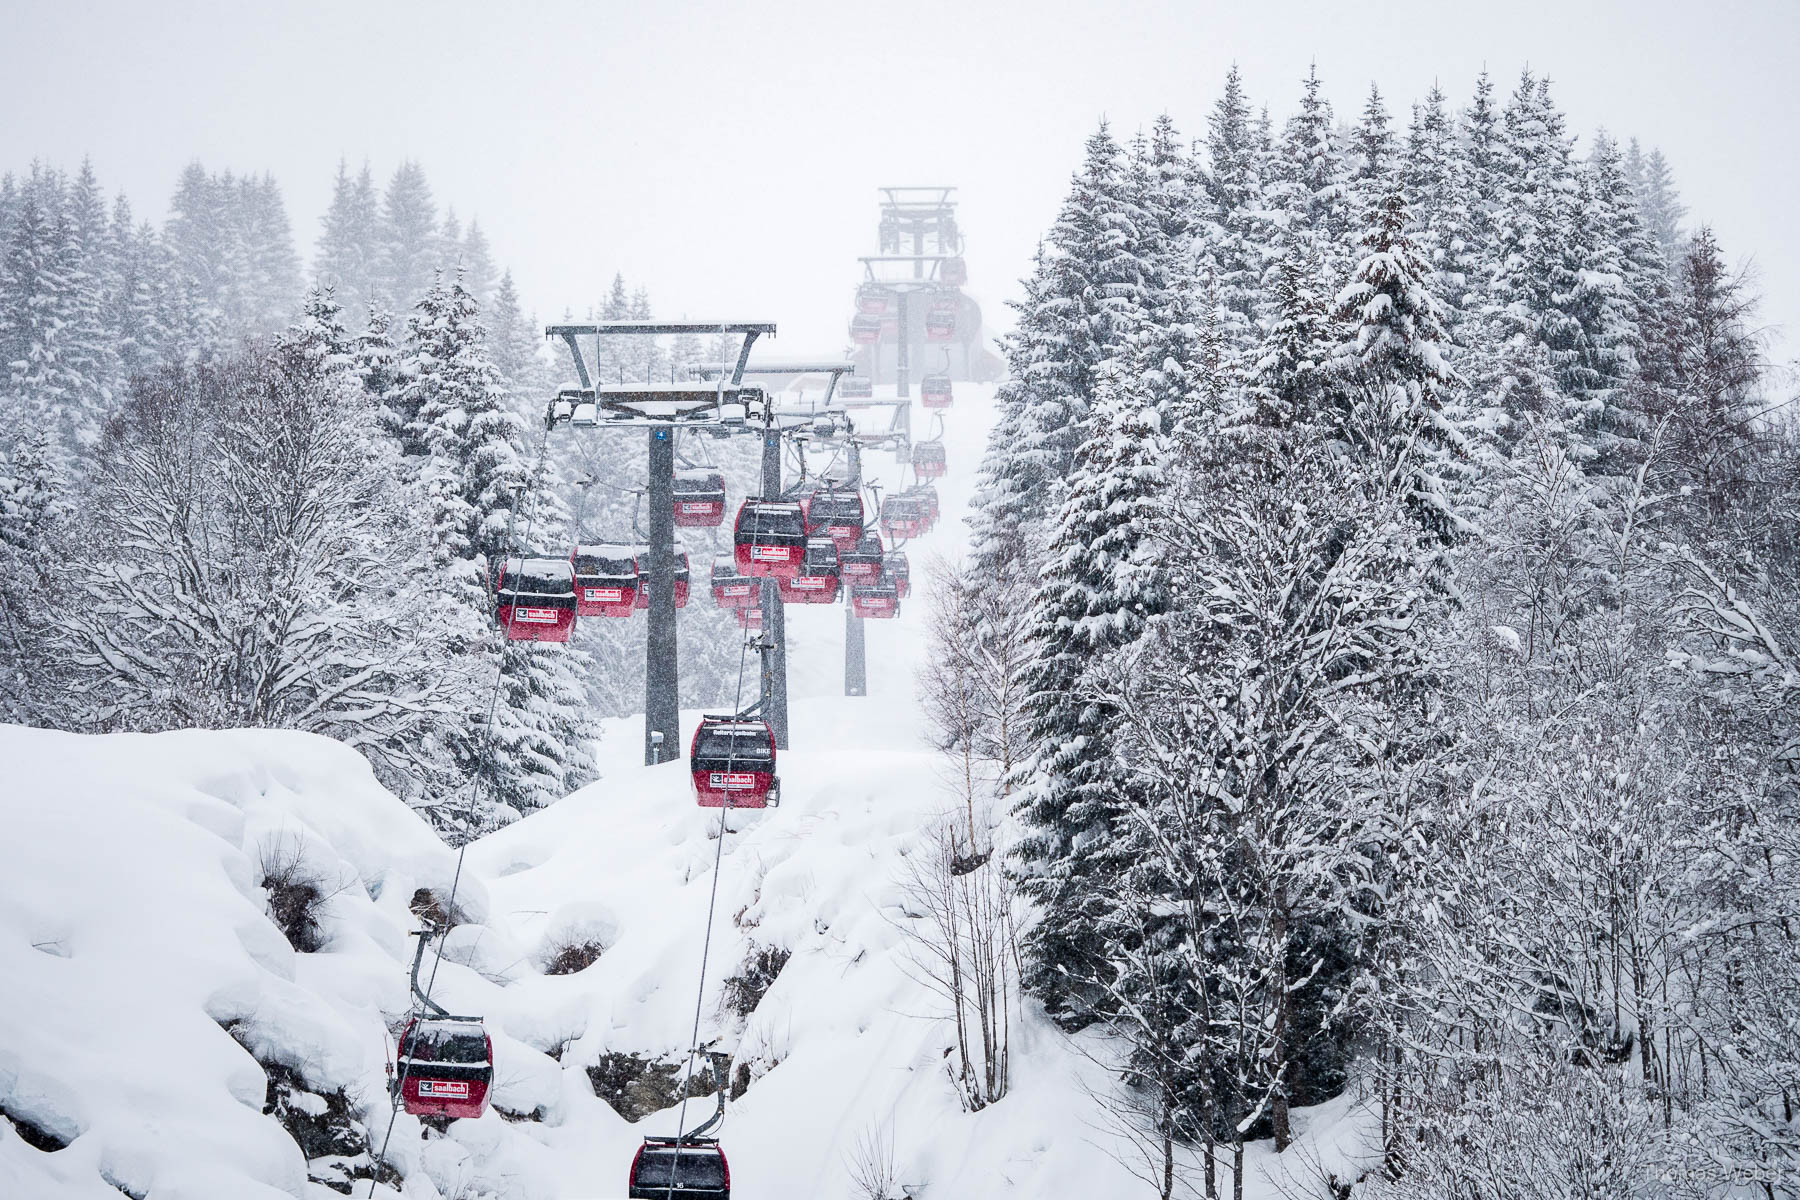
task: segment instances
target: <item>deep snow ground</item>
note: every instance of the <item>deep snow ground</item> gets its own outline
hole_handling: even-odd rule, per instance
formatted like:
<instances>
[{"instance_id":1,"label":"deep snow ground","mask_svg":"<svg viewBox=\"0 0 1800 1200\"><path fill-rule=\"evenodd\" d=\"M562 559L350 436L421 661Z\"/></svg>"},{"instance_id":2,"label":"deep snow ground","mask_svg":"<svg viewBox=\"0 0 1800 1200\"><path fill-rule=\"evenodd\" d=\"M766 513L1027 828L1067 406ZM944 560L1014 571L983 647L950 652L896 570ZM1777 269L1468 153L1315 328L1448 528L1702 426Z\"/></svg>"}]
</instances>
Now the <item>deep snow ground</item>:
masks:
<instances>
[{"instance_id":1,"label":"deep snow ground","mask_svg":"<svg viewBox=\"0 0 1800 1200\"><path fill-rule=\"evenodd\" d=\"M261 1110L266 1085L257 1057L293 1067L316 1093L343 1088L378 1140L390 1117L383 1086L388 1022L404 1011L414 892L447 889L456 858L342 746L305 735L247 732L89 738L0 726L0 830L0 1108L70 1144L51 1154L31 1147L0 1120L0 1197L118 1197L192 1198L336 1195L308 1182L299 1150ZM931 1200L1015 1195L1051 1200L1154 1195L1123 1168L1090 1095L1108 1088L1104 1043L1073 1044L1027 1010L1013 1030L1013 1094L981 1114L962 1114L944 1072L945 1010L910 968L897 889L929 823L955 803L919 722L914 675L922 650L929 554L960 549L967 496L990 418L989 391L962 385L945 425L949 461L938 531L910 549L915 590L898 621L867 622L870 696L842 698L842 608L788 610L793 748L782 755L783 807L729 816L700 1032L751 1064L757 1082L731 1106L723 1132L738 1198L849 1197L848 1158L867 1129L889 1128L899 1177ZM470 847L457 901L468 919L450 938L435 995L453 1011L485 1014L496 1041L495 1112L425 1139L413 1119L399 1117L388 1156L406 1172L406 1197L621 1197L632 1151L644 1133L674 1133L673 1111L628 1123L592 1095L583 1067L611 1050L658 1055L689 1045L719 814L694 807L681 764L638 766L642 719L611 723L601 746L603 780ZM329 889L320 953L296 955L264 914L261 863L295 855ZM793 957L747 1023L722 1011L720 991L754 946L782 946ZM1358 1130L1345 1102L1301 1116L1301 1127L1335 1165ZM606 953L574 976L543 976L545 955L568 936L598 938ZM1252 1160L1252 1196L1277 1194L1256 1176L1267 1155ZM879 455L865 467L898 483Z\"/></svg>"}]
</instances>

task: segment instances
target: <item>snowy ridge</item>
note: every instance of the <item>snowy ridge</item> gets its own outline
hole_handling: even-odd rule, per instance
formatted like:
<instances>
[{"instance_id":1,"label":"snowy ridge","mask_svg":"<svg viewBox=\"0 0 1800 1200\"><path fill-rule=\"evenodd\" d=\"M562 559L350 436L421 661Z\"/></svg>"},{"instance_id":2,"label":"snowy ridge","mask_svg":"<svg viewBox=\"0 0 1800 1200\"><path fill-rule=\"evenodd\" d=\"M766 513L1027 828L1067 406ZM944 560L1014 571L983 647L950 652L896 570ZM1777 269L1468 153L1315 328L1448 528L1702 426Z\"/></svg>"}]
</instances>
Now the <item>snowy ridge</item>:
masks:
<instances>
[{"instance_id":1,"label":"snowy ridge","mask_svg":"<svg viewBox=\"0 0 1800 1200\"><path fill-rule=\"evenodd\" d=\"M415 892L447 892L457 857L344 746L308 734L201 732L93 738L0 726L0 757L12 765L0 815L11 834L0 853L0 1110L70 1144L51 1153L31 1147L0 1120L0 1197L326 1197L294 1143L262 1110L267 1082L256 1058L293 1068L315 1094L342 1089L378 1144L389 1117L384 1080L392 1022L404 1011ZM749 1066L754 1083L729 1109L723 1132L738 1200L852 1196L848 1161L867 1130L889 1128L899 1178L932 1200L1015 1195L1047 1200L1154 1195L1114 1157L1129 1155L1091 1099L1110 1087L1104 1042L1071 1042L1028 1009L1012 1031L1012 1093L986 1111L963 1115L947 1073L944 1009L909 961L900 883L928 823L953 803L913 699L933 550L954 554L990 414L988 391L961 384L945 435L951 463L938 531L910 547L916 592L897 621L868 621L870 697L841 697L843 610L790 607L793 750L782 753L783 806L729 817L700 1031ZM453 1012L484 1015L497 1052L494 1110L439 1137L400 1115L389 1152L409 1197L621 1197L632 1152L644 1134L676 1131L672 1110L628 1122L594 1096L584 1069L608 1052L662 1056L688 1047L719 815L694 807L683 763L635 766L641 720L607 724L599 782L470 846L456 903L466 920L449 937L434 996ZM267 915L259 880L270 857L295 859L328 885L318 953L296 954ZM792 953L776 982L747 1021L721 1004L725 981L758 946ZM600 959L572 975L543 975L547 957L568 940L600 942ZM1329 1142L1354 1129L1336 1104L1311 1116ZM694 1100L687 1123L698 1123L712 1101ZM884 455L867 464L899 484ZM1253 1195L1275 1195L1252 1168Z\"/></svg>"}]
</instances>

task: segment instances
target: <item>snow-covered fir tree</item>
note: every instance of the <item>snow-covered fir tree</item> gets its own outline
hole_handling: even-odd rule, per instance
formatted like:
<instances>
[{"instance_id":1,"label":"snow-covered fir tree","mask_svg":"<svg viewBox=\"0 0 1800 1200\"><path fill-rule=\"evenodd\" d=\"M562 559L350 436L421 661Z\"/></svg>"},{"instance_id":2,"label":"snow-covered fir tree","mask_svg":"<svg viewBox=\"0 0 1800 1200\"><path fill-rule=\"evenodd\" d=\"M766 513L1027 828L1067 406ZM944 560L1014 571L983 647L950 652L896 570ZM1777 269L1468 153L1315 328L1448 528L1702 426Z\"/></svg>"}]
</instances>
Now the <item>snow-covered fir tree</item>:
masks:
<instances>
[{"instance_id":1,"label":"snow-covered fir tree","mask_svg":"<svg viewBox=\"0 0 1800 1200\"><path fill-rule=\"evenodd\" d=\"M1089 683L1168 606L1168 586L1152 548L1164 472L1158 415L1126 386L1106 387L1072 469L1064 499L1047 539L1045 564L1029 613L1029 636L1035 656L1023 682L1029 698L1024 734L1031 758L1018 769L1023 791L1017 806L1031 832L1016 848L1021 890L1054 917L1037 923L1025 935L1033 966L1025 979L1058 1019L1077 1027L1114 1008L1104 967L1107 944L1103 881L1122 868L1111 833L1127 783L1119 768L1110 733L1119 716L1112 706L1096 701Z\"/></svg>"},{"instance_id":2,"label":"snow-covered fir tree","mask_svg":"<svg viewBox=\"0 0 1800 1200\"><path fill-rule=\"evenodd\" d=\"M322 283L332 285L346 310L361 315L368 305L376 300L381 272L378 202L371 169L365 161L358 176L352 177L345 162L340 160L329 207L321 219L322 227L313 262L313 276ZM384 302L391 305L394 299L387 297Z\"/></svg>"},{"instance_id":3,"label":"snow-covered fir tree","mask_svg":"<svg viewBox=\"0 0 1800 1200\"><path fill-rule=\"evenodd\" d=\"M458 280L437 281L408 317L407 345L390 409L405 421L398 427L403 448L417 448L417 480L428 507L433 562L453 611L448 635L458 652L493 662L503 703L494 706L491 726L485 707L476 707L450 748L456 763L472 779L468 797L442 797L446 819L485 827L509 810L516 814L552 801L586 780L590 771L593 730L579 686L582 653L504 645L492 622L491 574L508 555L531 552L540 503L533 485L540 457L525 445L523 424L510 407L499 371L488 358L475 301Z\"/></svg>"},{"instance_id":4,"label":"snow-covered fir tree","mask_svg":"<svg viewBox=\"0 0 1800 1200\"><path fill-rule=\"evenodd\" d=\"M439 234L439 218L425 173L418 163L410 160L402 162L395 170L382 194L378 233L377 286L381 303L397 311L409 309L425 295L443 264Z\"/></svg>"}]
</instances>

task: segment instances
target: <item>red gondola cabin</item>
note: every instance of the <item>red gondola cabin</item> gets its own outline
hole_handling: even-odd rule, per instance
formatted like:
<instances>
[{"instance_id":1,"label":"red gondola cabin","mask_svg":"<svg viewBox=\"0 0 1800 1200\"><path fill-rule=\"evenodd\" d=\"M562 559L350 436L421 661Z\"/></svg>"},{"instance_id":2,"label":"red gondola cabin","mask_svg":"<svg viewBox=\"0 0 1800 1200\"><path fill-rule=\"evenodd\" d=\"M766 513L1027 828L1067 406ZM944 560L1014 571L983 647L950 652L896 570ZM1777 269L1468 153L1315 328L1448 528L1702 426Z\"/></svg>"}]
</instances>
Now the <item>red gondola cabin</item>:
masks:
<instances>
[{"instance_id":1,"label":"red gondola cabin","mask_svg":"<svg viewBox=\"0 0 1800 1200\"><path fill-rule=\"evenodd\" d=\"M887 497L882 504L880 519L882 533L891 541L915 538L923 534L926 524L924 504L916 497L904 493Z\"/></svg>"},{"instance_id":2,"label":"red gondola cabin","mask_svg":"<svg viewBox=\"0 0 1800 1200\"><path fill-rule=\"evenodd\" d=\"M891 551L884 558L883 582L894 585L897 598L903 600L910 594L910 565L905 553L900 551Z\"/></svg>"},{"instance_id":3,"label":"red gondola cabin","mask_svg":"<svg viewBox=\"0 0 1800 1200\"><path fill-rule=\"evenodd\" d=\"M724 1154L714 1138L647 1138L634 1157L628 1182L628 1197L632 1200L730 1200L730 1169Z\"/></svg>"},{"instance_id":4,"label":"red gondola cabin","mask_svg":"<svg viewBox=\"0 0 1800 1200\"><path fill-rule=\"evenodd\" d=\"M733 610L740 628L752 633L760 632L764 627L763 609L759 606L739 608Z\"/></svg>"},{"instance_id":5,"label":"red gondola cabin","mask_svg":"<svg viewBox=\"0 0 1800 1200\"><path fill-rule=\"evenodd\" d=\"M725 484L722 472L710 469L686 469L675 472L673 479L674 522L677 527L717 527L724 522L726 498Z\"/></svg>"},{"instance_id":6,"label":"red gondola cabin","mask_svg":"<svg viewBox=\"0 0 1800 1200\"><path fill-rule=\"evenodd\" d=\"M853 615L863 618L885 619L897 617L899 612L899 596L896 588L890 581L872 585L855 587L851 591L851 604Z\"/></svg>"},{"instance_id":7,"label":"red gondola cabin","mask_svg":"<svg viewBox=\"0 0 1800 1200\"><path fill-rule=\"evenodd\" d=\"M859 489L826 485L813 492L802 504L808 536L826 536L836 542L840 550L854 545L862 534L864 519L863 501Z\"/></svg>"},{"instance_id":8,"label":"red gondola cabin","mask_svg":"<svg viewBox=\"0 0 1800 1200\"><path fill-rule=\"evenodd\" d=\"M479 1118L486 1110L493 1077L492 1043L478 1018L446 1018L416 1017L409 1021L401 1035L392 1084L407 1114L465 1119Z\"/></svg>"},{"instance_id":9,"label":"red gondola cabin","mask_svg":"<svg viewBox=\"0 0 1800 1200\"><path fill-rule=\"evenodd\" d=\"M690 587L690 569L688 555L684 552L676 552L676 562L674 587L675 607L680 610L687 606ZM642 548L639 559L640 574L637 589L636 607L641 610L650 608L650 584L648 548Z\"/></svg>"},{"instance_id":10,"label":"red gondola cabin","mask_svg":"<svg viewBox=\"0 0 1800 1200\"><path fill-rule=\"evenodd\" d=\"M884 549L879 536L874 534L866 534L851 548L840 552L840 575L846 585L854 586L876 582L880 579L884 557Z\"/></svg>"},{"instance_id":11,"label":"red gondola cabin","mask_svg":"<svg viewBox=\"0 0 1800 1200\"><path fill-rule=\"evenodd\" d=\"M939 497L934 485L921 483L907 489L904 494L917 498L923 507L927 531L936 525L940 512Z\"/></svg>"},{"instance_id":12,"label":"red gondola cabin","mask_svg":"<svg viewBox=\"0 0 1800 1200\"><path fill-rule=\"evenodd\" d=\"M879 317L889 312L892 292L878 284L870 282L859 286L856 297L857 310L860 314Z\"/></svg>"},{"instance_id":13,"label":"red gondola cabin","mask_svg":"<svg viewBox=\"0 0 1800 1200\"><path fill-rule=\"evenodd\" d=\"M925 332L927 341L937 342L950 341L955 337L957 322L956 304L954 300L942 299L935 301L925 317Z\"/></svg>"},{"instance_id":14,"label":"red gondola cabin","mask_svg":"<svg viewBox=\"0 0 1800 1200\"><path fill-rule=\"evenodd\" d=\"M751 499L742 502L734 529L734 551L739 572L752 577L790 578L800 573L806 539L805 517L798 502Z\"/></svg>"},{"instance_id":15,"label":"red gondola cabin","mask_svg":"<svg viewBox=\"0 0 1800 1200\"><path fill-rule=\"evenodd\" d=\"M578 615L584 617L631 617L639 592L639 547L613 544L592 544L576 546L571 557L574 568Z\"/></svg>"},{"instance_id":16,"label":"red gondola cabin","mask_svg":"<svg viewBox=\"0 0 1800 1200\"><path fill-rule=\"evenodd\" d=\"M504 561L496 585L496 619L508 640L565 643L572 637L577 615L577 601L573 564L567 559L528 558L509 558Z\"/></svg>"},{"instance_id":17,"label":"red gondola cabin","mask_svg":"<svg viewBox=\"0 0 1800 1200\"><path fill-rule=\"evenodd\" d=\"M873 386L871 378L864 376L844 376L839 383L835 393L837 399L844 400L867 399L873 397Z\"/></svg>"},{"instance_id":18,"label":"red gondola cabin","mask_svg":"<svg viewBox=\"0 0 1800 1200\"><path fill-rule=\"evenodd\" d=\"M882 323L879 317L859 313L853 318L850 328L851 340L855 345L872 345L880 341L882 329Z\"/></svg>"},{"instance_id":19,"label":"red gondola cabin","mask_svg":"<svg viewBox=\"0 0 1800 1200\"><path fill-rule=\"evenodd\" d=\"M920 391L922 407L930 409L943 409L951 407L953 402L953 386L951 377L945 373L933 373L927 375L921 380Z\"/></svg>"},{"instance_id":20,"label":"red gondola cabin","mask_svg":"<svg viewBox=\"0 0 1800 1200\"><path fill-rule=\"evenodd\" d=\"M757 603L760 592L760 582L739 571L734 554L721 554L715 558L711 573L711 587L717 607L740 610L752 607Z\"/></svg>"},{"instance_id":21,"label":"red gondola cabin","mask_svg":"<svg viewBox=\"0 0 1800 1200\"><path fill-rule=\"evenodd\" d=\"M911 462L915 474L922 479L933 479L942 477L948 471L944 445L941 441L934 440L917 443L912 447Z\"/></svg>"},{"instance_id":22,"label":"red gondola cabin","mask_svg":"<svg viewBox=\"0 0 1800 1200\"><path fill-rule=\"evenodd\" d=\"M838 561L838 544L829 537L811 537L807 542L802 572L791 579L777 580L780 597L785 603L806 604L833 604L839 599L840 581Z\"/></svg>"},{"instance_id":23,"label":"red gondola cabin","mask_svg":"<svg viewBox=\"0 0 1800 1200\"><path fill-rule=\"evenodd\" d=\"M950 257L942 260L940 265L939 280L942 284L953 287L961 287L966 284L968 276L965 259L959 257Z\"/></svg>"},{"instance_id":24,"label":"red gondola cabin","mask_svg":"<svg viewBox=\"0 0 1800 1200\"><path fill-rule=\"evenodd\" d=\"M703 807L764 808L779 801L775 740L771 729L766 722L707 715L696 730L690 748L690 769L697 803Z\"/></svg>"}]
</instances>

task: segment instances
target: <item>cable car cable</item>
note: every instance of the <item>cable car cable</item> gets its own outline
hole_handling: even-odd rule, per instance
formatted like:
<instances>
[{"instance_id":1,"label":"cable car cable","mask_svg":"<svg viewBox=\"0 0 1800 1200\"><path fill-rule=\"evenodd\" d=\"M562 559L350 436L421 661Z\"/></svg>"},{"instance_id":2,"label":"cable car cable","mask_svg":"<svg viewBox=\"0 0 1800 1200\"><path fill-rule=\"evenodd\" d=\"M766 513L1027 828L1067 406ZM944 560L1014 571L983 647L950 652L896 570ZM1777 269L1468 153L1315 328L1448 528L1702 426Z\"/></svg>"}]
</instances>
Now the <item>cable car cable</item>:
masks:
<instances>
[{"instance_id":1,"label":"cable car cable","mask_svg":"<svg viewBox=\"0 0 1800 1200\"><path fill-rule=\"evenodd\" d=\"M715 922L719 880L722 873L722 856L728 827L727 820L731 805L731 791L726 788L721 805L719 829L703 944L687 1068L688 1077L692 1076L695 1056L698 1052L698 1037L703 1011L707 969L710 957L710 942ZM735 712L742 713L743 678L750 643L747 637L740 650L740 660L735 695ZM684 1085L681 1105L678 1111L676 1146L677 1161L685 1136L685 1112L689 1100L688 1087ZM738 738L729 739L726 761L727 775L734 771ZM763 531L764 509L760 506L753 511L752 538Z\"/></svg>"}]
</instances>

